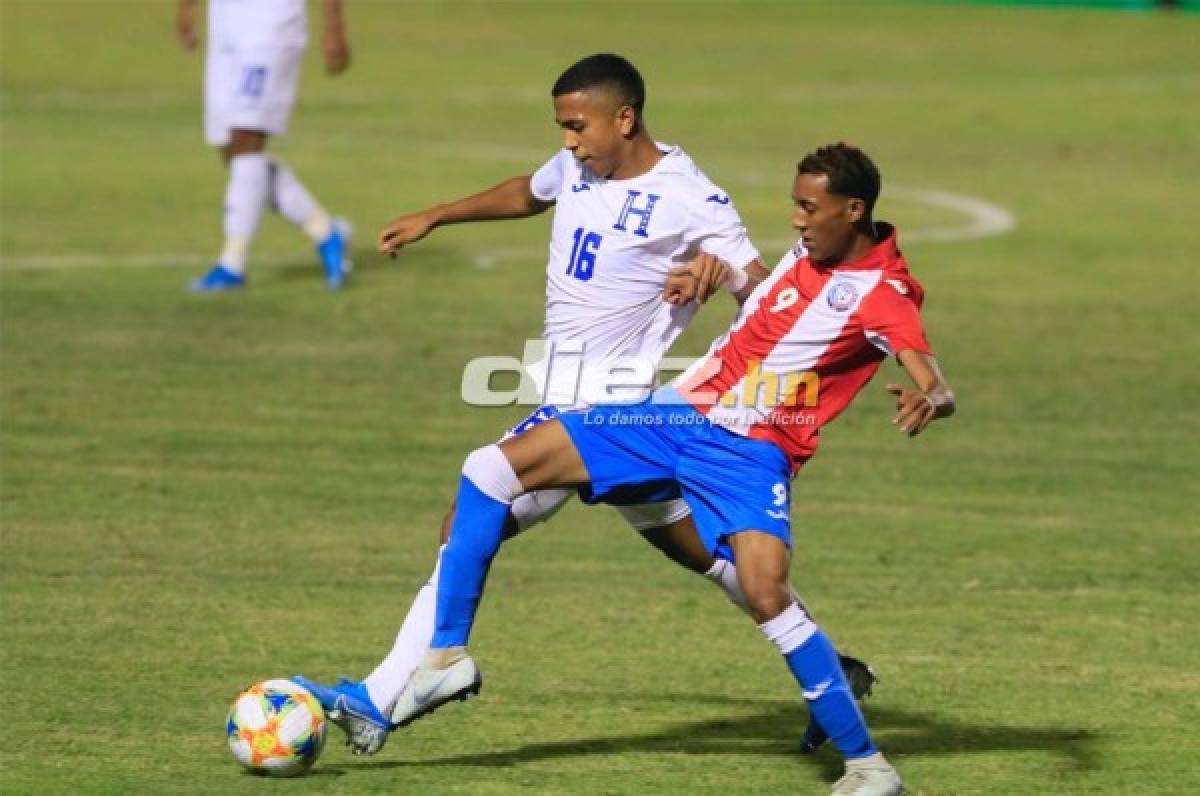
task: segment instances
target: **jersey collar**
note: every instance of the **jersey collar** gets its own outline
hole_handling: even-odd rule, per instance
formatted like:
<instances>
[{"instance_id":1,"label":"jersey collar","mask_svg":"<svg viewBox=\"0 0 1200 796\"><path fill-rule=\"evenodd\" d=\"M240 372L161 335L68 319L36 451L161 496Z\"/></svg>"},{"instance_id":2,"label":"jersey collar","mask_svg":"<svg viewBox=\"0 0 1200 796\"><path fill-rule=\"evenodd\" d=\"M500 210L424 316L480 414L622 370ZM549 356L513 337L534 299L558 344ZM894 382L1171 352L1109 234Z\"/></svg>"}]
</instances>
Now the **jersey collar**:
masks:
<instances>
[{"instance_id":1,"label":"jersey collar","mask_svg":"<svg viewBox=\"0 0 1200 796\"><path fill-rule=\"evenodd\" d=\"M890 223L878 221L874 225L883 234L884 238L859 259L834 266L830 271L854 271L883 270L894 268L903 262L898 246L898 234L896 228Z\"/></svg>"}]
</instances>

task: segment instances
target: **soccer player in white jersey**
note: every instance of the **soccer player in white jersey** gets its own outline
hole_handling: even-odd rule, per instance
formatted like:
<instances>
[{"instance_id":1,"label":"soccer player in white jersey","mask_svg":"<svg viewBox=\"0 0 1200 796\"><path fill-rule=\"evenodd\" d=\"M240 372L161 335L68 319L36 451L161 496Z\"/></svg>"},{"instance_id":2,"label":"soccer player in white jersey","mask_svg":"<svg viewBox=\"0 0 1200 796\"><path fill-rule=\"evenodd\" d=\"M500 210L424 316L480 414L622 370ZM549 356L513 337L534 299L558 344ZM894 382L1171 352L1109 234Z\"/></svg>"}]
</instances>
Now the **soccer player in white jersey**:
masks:
<instances>
[{"instance_id":1,"label":"soccer player in white jersey","mask_svg":"<svg viewBox=\"0 0 1200 796\"><path fill-rule=\"evenodd\" d=\"M846 774L833 787L833 796L896 796L904 791L900 776L874 745L828 637L796 599L787 581L791 554L790 480L815 453L821 428L842 413L890 355L896 357L917 388L887 385L897 400L893 423L910 437L955 412L955 398L933 356L919 312L924 293L899 250L896 229L871 217L881 184L878 170L863 151L840 143L819 149L801 160L793 185L794 221L805 247L754 289L733 324L689 370L639 404L601 405L563 413L523 434L472 452L463 464L455 521L441 560L435 631L427 654L397 699L391 719L404 725L479 686L479 670L466 648L491 561L498 549L512 501L533 489L585 487L593 500L604 501L656 483L677 483L692 510L696 529L710 554L735 562L742 593L764 636L777 646L817 721L846 760Z\"/></svg>"},{"instance_id":2,"label":"soccer player in white jersey","mask_svg":"<svg viewBox=\"0 0 1200 796\"><path fill-rule=\"evenodd\" d=\"M248 253L264 209L269 207L304 232L315 243L329 287L338 288L344 284L349 263L347 256L349 228L344 220L331 217L280 158L265 153L268 137L284 135L297 92L302 60L308 36L305 0L209 0L205 73L205 134L207 142L218 149L229 171L224 200L224 245L215 266L190 286L196 292L224 291L244 287ZM342 0L322 0L325 15L324 50L327 73L337 76L347 68L351 57L343 23ZM179 0L176 25L179 42L188 51L197 48L197 0Z\"/></svg>"},{"instance_id":3,"label":"soccer player in white jersey","mask_svg":"<svg viewBox=\"0 0 1200 796\"><path fill-rule=\"evenodd\" d=\"M710 181L681 149L656 142L647 131L642 114L646 89L640 76L630 62L614 54L587 57L564 71L551 91L565 146L533 175L513 178L479 194L395 219L380 233L379 249L391 254L439 226L468 221L528 217L555 208L548 263L545 338L552 354L531 372L547 402L509 433L516 436L567 409L605 401L604 387L610 368L634 367L649 373L643 394L648 393L658 362L698 309L693 294L705 298L722 283L741 301L767 274L728 195ZM417 595L388 655L364 681L326 686L301 677L296 680L312 690L348 735L348 742L357 754L375 754L394 727L388 713L432 637L438 577L438 566ZM617 507L627 522L671 559L714 580L739 607L746 608L732 563L716 559L703 547L677 489L666 487L634 496ZM509 537L552 515L576 490L560 489L529 493L513 503L504 531ZM570 366L582 359L581 378L569 385L555 384L556 352L570 351ZM865 664L847 657L844 664L862 693L873 678ZM444 544L454 517L453 505L442 526ZM710 255L688 267L694 255Z\"/></svg>"}]
</instances>

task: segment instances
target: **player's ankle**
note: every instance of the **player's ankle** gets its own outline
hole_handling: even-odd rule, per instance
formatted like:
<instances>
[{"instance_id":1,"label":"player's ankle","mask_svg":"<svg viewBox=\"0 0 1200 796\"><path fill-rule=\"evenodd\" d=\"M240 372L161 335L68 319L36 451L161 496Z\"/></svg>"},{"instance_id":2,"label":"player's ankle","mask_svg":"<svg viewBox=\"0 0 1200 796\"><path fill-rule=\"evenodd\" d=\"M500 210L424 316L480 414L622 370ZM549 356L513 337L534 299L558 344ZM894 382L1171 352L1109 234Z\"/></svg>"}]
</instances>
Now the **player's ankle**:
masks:
<instances>
[{"instance_id":1,"label":"player's ankle","mask_svg":"<svg viewBox=\"0 0 1200 796\"><path fill-rule=\"evenodd\" d=\"M438 670L446 669L466 657L468 653L465 646L454 646L445 648L431 648L427 650L422 664L428 668Z\"/></svg>"},{"instance_id":2,"label":"player's ankle","mask_svg":"<svg viewBox=\"0 0 1200 796\"><path fill-rule=\"evenodd\" d=\"M890 765L881 752L877 751L869 755L860 758L848 759L845 764L848 771L856 769L864 769L868 768L872 769Z\"/></svg>"}]
</instances>

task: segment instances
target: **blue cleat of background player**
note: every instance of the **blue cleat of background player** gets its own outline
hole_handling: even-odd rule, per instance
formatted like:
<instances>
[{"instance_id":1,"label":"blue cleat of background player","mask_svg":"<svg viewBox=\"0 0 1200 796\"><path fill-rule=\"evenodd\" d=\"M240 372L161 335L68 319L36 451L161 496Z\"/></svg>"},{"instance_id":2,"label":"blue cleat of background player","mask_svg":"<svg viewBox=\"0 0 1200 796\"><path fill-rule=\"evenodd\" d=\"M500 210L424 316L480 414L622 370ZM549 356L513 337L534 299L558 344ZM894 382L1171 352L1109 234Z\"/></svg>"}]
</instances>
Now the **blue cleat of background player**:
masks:
<instances>
[{"instance_id":1,"label":"blue cleat of background player","mask_svg":"<svg viewBox=\"0 0 1200 796\"><path fill-rule=\"evenodd\" d=\"M341 288L345 283L351 264L347 256L351 229L349 223L340 218L335 218L329 237L317 245L317 252L321 259L324 269L327 285L334 289Z\"/></svg>"},{"instance_id":2,"label":"blue cleat of background player","mask_svg":"<svg viewBox=\"0 0 1200 796\"><path fill-rule=\"evenodd\" d=\"M369 749L369 754L373 754L382 748L391 729L391 722L372 702L366 688L362 683L342 678L336 685L330 686L318 683L302 676L295 676L290 679L311 692L318 700L330 721L342 728L347 734L347 745L353 749L355 754L363 754L363 749Z\"/></svg>"},{"instance_id":3,"label":"blue cleat of background player","mask_svg":"<svg viewBox=\"0 0 1200 796\"><path fill-rule=\"evenodd\" d=\"M216 292L242 288L246 281L244 276L228 269L219 263L202 277L194 281L190 286L191 292Z\"/></svg>"}]
</instances>

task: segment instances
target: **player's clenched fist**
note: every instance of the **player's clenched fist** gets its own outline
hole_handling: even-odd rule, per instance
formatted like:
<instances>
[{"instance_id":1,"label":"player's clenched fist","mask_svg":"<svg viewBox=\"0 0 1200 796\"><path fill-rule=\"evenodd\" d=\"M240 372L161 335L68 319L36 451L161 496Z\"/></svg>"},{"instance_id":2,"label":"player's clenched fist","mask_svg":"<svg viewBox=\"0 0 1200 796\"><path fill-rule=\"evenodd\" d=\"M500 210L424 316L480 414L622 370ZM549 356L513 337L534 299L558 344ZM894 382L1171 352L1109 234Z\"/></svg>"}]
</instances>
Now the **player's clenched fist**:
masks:
<instances>
[{"instance_id":1,"label":"player's clenched fist","mask_svg":"<svg viewBox=\"0 0 1200 796\"><path fill-rule=\"evenodd\" d=\"M435 227L436 219L428 210L418 213L398 217L390 222L380 231L377 244L379 252L394 257L403 246L418 241L427 235Z\"/></svg>"}]
</instances>

